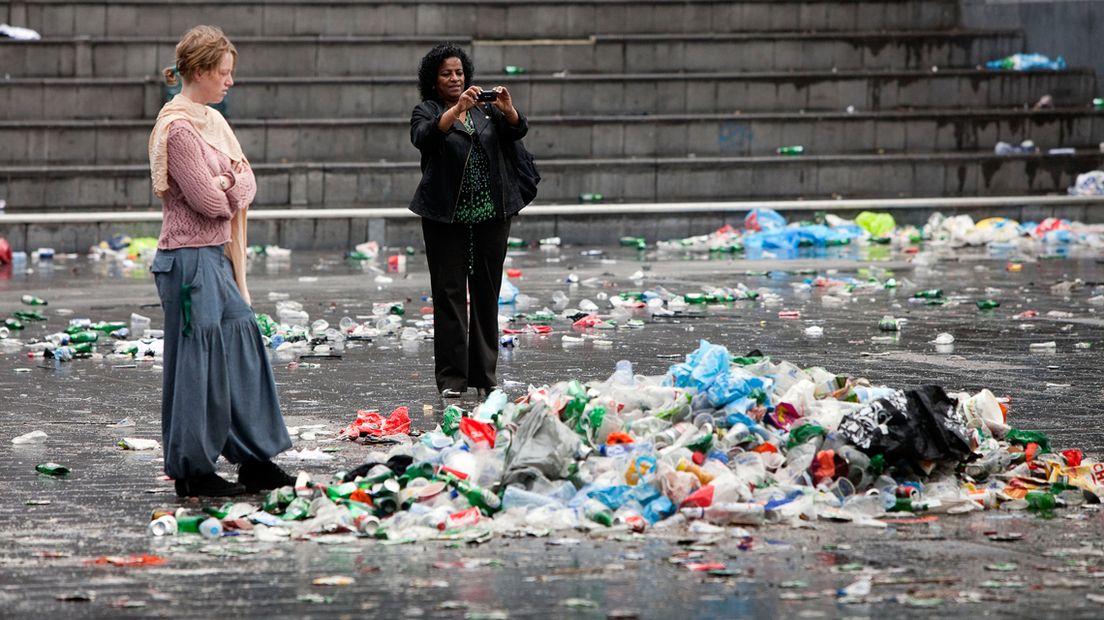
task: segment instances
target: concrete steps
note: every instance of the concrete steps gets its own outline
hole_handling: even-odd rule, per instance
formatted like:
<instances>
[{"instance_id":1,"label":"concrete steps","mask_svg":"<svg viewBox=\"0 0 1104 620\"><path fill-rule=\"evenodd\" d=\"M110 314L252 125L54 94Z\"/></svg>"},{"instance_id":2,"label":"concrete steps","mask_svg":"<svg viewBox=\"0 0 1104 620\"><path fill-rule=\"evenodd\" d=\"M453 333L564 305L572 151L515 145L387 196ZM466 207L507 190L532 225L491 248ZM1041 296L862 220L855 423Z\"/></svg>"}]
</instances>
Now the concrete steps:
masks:
<instances>
[{"instance_id":1,"label":"concrete steps","mask_svg":"<svg viewBox=\"0 0 1104 620\"><path fill-rule=\"evenodd\" d=\"M571 40L456 40L471 51L479 80L491 80L511 64L535 73L636 73L734 71L819 70L917 69L970 67L985 59L1004 57L1022 48L1022 34L1015 31L889 31L842 33L773 33L666 35L603 35ZM238 78L258 77L402 75L412 73L427 50L439 40L435 37L329 36L319 37L237 37L234 41L239 51ZM27 42L0 40L0 66L12 77L122 77L157 76L161 68L174 64L176 37L100 38L74 37Z\"/></svg>"},{"instance_id":2,"label":"concrete steps","mask_svg":"<svg viewBox=\"0 0 1104 620\"><path fill-rule=\"evenodd\" d=\"M479 83L507 85L533 125L527 145L537 155L543 178L538 203L574 202L586 191L623 203L834 197L907 197L1063 194L1078 174L1102 166L1103 117L1088 104L1099 94L1092 71L996 72L977 68L985 61L1024 49L1020 30L958 30L959 0L563 0L553 3L536 0L13 0L0 6L0 21L35 28L47 38L35 43L0 42L0 122L0 193L10 213L160 210L150 190L145 154L148 133L165 95L158 71L173 62L172 51L179 34L199 22L220 24L241 51L236 84L229 96L230 117L258 174L258 209L405 208L421 175L406 121L418 98L414 74L418 60L439 39L457 40L474 56ZM1077 155L994 156L992 144L1032 139L1041 147L1078 147ZM310 219L303 219L296 247L345 242ZM804 157L775 157L776 147L801 144L808 150ZM1059 109L1032 113L1029 106L1049 93ZM371 234L361 221L339 228L358 239ZM525 75L503 75L506 64L527 68Z\"/></svg>"},{"instance_id":3,"label":"concrete steps","mask_svg":"<svg viewBox=\"0 0 1104 620\"><path fill-rule=\"evenodd\" d=\"M803 71L799 72L569 75L563 78L550 75L499 76L495 81L508 87L519 107L528 115L643 114L671 114L800 111L841 111L851 106L860 111L904 109L1000 108L1029 106L1045 94L1051 94L1058 107L1081 107L1096 96L1094 74L1089 70L1014 72L962 69L934 71ZM293 118L406 117L417 101L416 82L412 77L300 78L241 78L230 92L228 102L231 119ZM55 79L27 78L0 81L0 116L0 120L59 118L153 118L160 106L161 83L151 78L87 79Z\"/></svg>"},{"instance_id":4,"label":"concrete steps","mask_svg":"<svg viewBox=\"0 0 1104 620\"><path fill-rule=\"evenodd\" d=\"M762 113L734 115L589 116L533 117L526 145L539 158L588 158L754 156L773 155L779 146L806 145L808 154L859 154L988 150L998 141L1017 143L1030 138L1043 150L1056 147L1093 147L1104 140L1104 113L1085 108L1034 112L1015 110L848 113ZM235 120L235 132L253 163L415 161L419 155L409 142L409 121L404 117L370 119ZM151 120L118 121L0 121L0 165L144 164Z\"/></svg>"},{"instance_id":5,"label":"concrete steps","mask_svg":"<svg viewBox=\"0 0 1104 620\"><path fill-rule=\"evenodd\" d=\"M463 35L481 38L554 38L609 34L781 31L931 30L952 28L958 20L957 0L737 0L562 0L552 3L535 0L443 0L412 2L400 0L249 0L245 1L183 0L13 0L0 9L0 20L33 28L47 36L178 36L198 22L219 24L229 36L330 35Z\"/></svg>"},{"instance_id":6,"label":"concrete steps","mask_svg":"<svg viewBox=\"0 0 1104 620\"><path fill-rule=\"evenodd\" d=\"M829 197L846 190L848 198L1043 194L1065 191L1079 173L1104 165L1104 153L1088 149L1069 156L1044 155L998 156L985 152L943 153L913 153L897 155L826 155L799 157L731 157L541 160L542 183L539 203L573 202L582 192L599 192L612 202L654 202L688 200ZM417 162L395 163L334 163L256 164L259 189L255 206L265 208L310 207L405 207L420 177ZM155 208L146 165L117 166L0 166L0 195L8 196L10 213L41 211L144 209Z\"/></svg>"}]
</instances>

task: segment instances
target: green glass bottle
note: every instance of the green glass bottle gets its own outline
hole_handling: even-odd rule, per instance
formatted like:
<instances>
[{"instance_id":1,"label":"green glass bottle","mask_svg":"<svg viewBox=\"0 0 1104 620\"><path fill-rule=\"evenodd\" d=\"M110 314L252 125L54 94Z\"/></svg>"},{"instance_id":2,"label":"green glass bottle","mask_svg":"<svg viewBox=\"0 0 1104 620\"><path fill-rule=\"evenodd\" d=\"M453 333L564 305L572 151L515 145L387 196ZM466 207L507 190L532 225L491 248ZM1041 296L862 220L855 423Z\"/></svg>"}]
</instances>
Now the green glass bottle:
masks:
<instances>
[{"instance_id":1,"label":"green glass bottle","mask_svg":"<svg viewBox=\"0 0 1104 620\"><path fill-rule=\"evenodd\" d=\"M284 512L282 519L286 521L295 520L301 520L306 518L309 512L310 506L310 502L305 498L297 497L290 502Z\"/></svg>"},{"instance_id":2,"label":"green glass bottle","mask_svg":"<svg viewBox=\"0 0 1104 620\"><path fill-rule=\"evenodd\" d=\"M600 193L581 193L579 196L579 203L601 203L604 199L604 195Z\"/></svg>"},{"instance_id":3,"label":"green glass bottle","mask_svg":"<svg viewBox=\"0 0 1104 620\"><path fill-rule=\"evenodd\" d=\"M332 485L327 487L327 496L332 500L337 501L341 499L346 499L358 489L358 485L354 482L348 482L337 485Z\"/></svg>"},{"instance_id":4,"label":"green glass bottle","mask_svg":"<svg viewBox=\"0 0 1104 620\"><path fill-rule=\"evenodd\" d=\"M996 308L1000 306L1000 302L990 299L984 299L982 300L978 300L976 304L979 310L991 310Z\"/></svg>"},{"instance_id":5,"label":"green glass bottle","mask_svg":"<svg viewBox=\"0 0 1104 620\"><path fill-rule=\"evenodd\" d=\"M527 73L527 71L524 67L512 65L506 65L504 68L504 73L507 75L521 75Z\"/></svg>"},{"instance_id":6,"label":"green glass bottle","mask_svg":"<svg viewBox=\"0 0 1104 620\"><path fill-rule=\"evenodd\" d=\"M613 514L606 505L599 501L594 499L590 499L584 504L583 509L584 516L592 521L608 527L613 525L614 518Z\"/></svg>"},{"instance_id":7,"label":"green glass bottle","mask_svg":"<svg viewBox=\"0 0 1104 620\"><path fill-rule=\"evenodd\" d=\"M471 506L479 508L484 514L491 515L498 511L501 507L501 500L496 494L487 489L483 488L462 480L457 480L455 484L455 488L458 493L466 499Z\"/></svg>"},{"instance_id":8,"label":"green glass bottle","mask_svg":"<svg viewBox=\"0 0 1104 620\"><path fill-rule=\"evenodd\" d=\"M229 514L233 507L233 502L227 502L215 508L210 506L203 508L203 512L218 519L225 519Z\"/></svg>"},{"instance_id":9,"label":"green glass bottle","mask_svg":"<svg viewBox=\"0 0 1104 620\"><path fill-rule=\"evenodd\" d=\"M69 335L68 343L94 343L98 341L99 336L99 332L93 331L79 331Z\"/></svg>"},{"instance_id":10,"label":"green glass bottle","mask_svg":"<svg viewBox=\"0 0 1104 620\"><path fill-rule=\"evenodd\" d=\"M207 514L201 515L193 515L181 514L176 516L178 532L185 533L192 533L199 534L200 524L208 518Z\"/></svg>"},{"instance_id":11,"label":"green glass bottle","mask_svg":"<svg viewBox=\"0 0 1104 620\"><path fill-rule=\"evenodd\" d=\"M641 250L645 250L647 246L645 238L639 237L625 236L620 238L619 242L622 247L632 247Z\"/></svg>"},{"instance_id":12,"label":"green glass bottle","mask_svg":"<svg viewBox=\"0 0 1104 620\"><path fill-rule=\"evenodd\" d=\"M68 475L71 470L66 466L52 462L48 462L37 465L35 469L40 473L51 476L60 477Z\"/></svg>"},{"instance_id":13,"label":"green glass bottle","mask_svg":"<svg viewBox=\"0 0 1104 620\"><path fill-rule=\"evenodd\" d=\"M16 311L12 314L16 318L25 321L46 321L48 318L38 311Z\"/></svg>"},{"instance_id":14,"label":"green glass bottle","mask_svg":"<svg viewBox=\"0 0 1104 620\"><path fill-rule=\"evenodd\" d=\"M8 329L13 330L20 330L24 329L23 323L19 320L13 317L5 318L4 324Z\"/></svg>"},{"instance_id":15,"label":"green glass bottle","mask_svg":"<svg viewBox=\"0 0 1104 620\"><path fill-rule=\"evenodd\" d=\"M1050 493L1043 491L1029 491L1025 498L1028 504L1030 510L1042 511L1053 510L1057 505L1055 496Z\"/></svg>"},{"instance_id":16,"label":"green glass bottle","mask_svg":"<svg viewBox=\"0 0 1104 620\"><path fill-rule=\"evenodd\" d=\"M42 299L38 297L27 294L22 296L21 300L24 305L40 306L48 305L48 301Z\"/></svg>"},{"instance_id":17,"label":"green glass bottle","mask_svg":"<svg viewBox=\"0 0 1104 620\"><path fill-rule=\"evenodd\" d=\"M370 493L377 513L380 517L395 513L399 507L399 492L401 489L399 482L393 478L389 478L372 486Z\"/></svg>"},{"instance_id":18,"label":"green glass bottle","mask_svg":"<svg viewBox=\"0 0 1104 620\"><path fill-rule=\"evenodd\" d=\"M940 289L931 289L927 290L923 290L915 292L913 295L914 298L930 299L939 299L943 297L943 291Z\"/></svg>"},{"instance_id":19,"label":"green glass bottle","mask_svg":"<svg viewBox=\"0 0 1104 620\"><path fill-rule=\"evenodd\" d=\"M123 328L127 327L127 324L122 322L101 322L103 321L92 324L87 328L89 329L109 334Z\"/></svg>"},{"instance_id":20,"label":"green glass bottle","mask_svg":"<svg viewBox=\"0 0 1104 620\"><path fill-rule=\"evenodd\" d=\"M785 146L777 148L777 154L784 156L796 156L803 155L805 151L805 147L800 145L795 145L791 146Z\"/></svg>"},{"instance_id":21,"label":"green glass bottle","mask_svg":"<svg viewBox=\"0 0 1104 620\"><path fill-rule=\"evenodd\" d=\"M398 479L403 488L411 481L417 478L424 478L428 480L433 479L436 468L432 463L426 462L423 462L410 465L403 474Z\"/></svg>"}]
</instances>

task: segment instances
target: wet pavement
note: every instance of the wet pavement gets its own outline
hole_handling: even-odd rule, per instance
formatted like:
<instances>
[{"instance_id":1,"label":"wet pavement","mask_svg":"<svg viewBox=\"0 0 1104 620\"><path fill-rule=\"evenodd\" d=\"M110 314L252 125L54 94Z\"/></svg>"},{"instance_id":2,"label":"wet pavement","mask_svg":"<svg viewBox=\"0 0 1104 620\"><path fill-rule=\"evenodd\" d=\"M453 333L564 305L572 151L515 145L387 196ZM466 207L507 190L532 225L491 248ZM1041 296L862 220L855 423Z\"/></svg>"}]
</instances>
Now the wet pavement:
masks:
<instances>
[{"instance_id":1,"label":"wet pavement","mask_svg":"<svg viewBox=\"0 0 1104 620\"><path fill-rule=\"evenodd\" d=\"M159 452L126 452L113 445L121 436L159 439L160 368L151 363L108 358L61 363L5 352L0 357L0 603L10 615L133 616L247 616L566 617L718 618L751 615L806 617L967 615L1099 617L1104 570L1104 512L1091 507L1059 512L1053 520L1007 510L894 523L882 530L820 520L801 530L779 525L752 529L752 539L691 534L683 527L653 530L644 536L554 531L549 538L496 538L478 545L453 542L399 544L321 536L316 542L260 543L245 539L167 541L148 537L145 525L152 510L180 505L162 474ZM775 303L758 299L708 307L702 315L646 321L645 327L601 332L613 346L563 346L561 338L578 332L562 320L548 336L521 335L516 349L503 351L498 379L517 397L531 384L607 378L618 359L630 359L638 374L660 374L705 338L738 353L758 349L774 358L899 387L933 383L968 392L984 388L1011 399L1010 420L1015 427L1045 431L1058 448L1079 447L1095 459L1104 455L1098 410L1104 394L1104 323L1090 299L1104 279L1096 254L1024 263L1021 272L1007 269L1007 259L982 250L950 251L933 264L879 245L802 253L792 259L745 260L604 248L603 256L581 256L579 248L512 252L510 266L523 270L516 286L549 307L553 291L567 292L573 306L586 297L605 307L599 296L663 286L674 293L700 292L703 285L760 287L781 296ZM296 440L296 448L337 447L330 462L280 462L321 476L362 463L370 448L330 438L361 409L409 405L416 429L430 430L442 409L432 381L432 342L384 338L348 345L342 360L321 360L319 368L288 368L289 359L272 359L288 425L326 425L315 441ZM422 253L409 257L405 273L390 273L331 254L294 253L289 262L255 259L250 277L257 312L275 313L269 292L287 293L315 318L336 324L342 316L370 316L372 303L403 301L410 321L418 318L429 287ZM71 317L126 321L134 310L161 322L153 281L142 267L126 270L114 262L62 257L27 274L0 272L0 313L18 310L24 292L46 298L48 322L29 325L24 338L60 331ZM898 289L857 289L848 302L836 306L823 288L799 285L814 274L831 278L897 278ZM166 565L126 568L88 564L97 556L148 554L165 556ZM840 603L835 592L866 572L874 575L872 596L860 604ZM908 302L912 291L939 287L952 301L939 307ZM886 342L876 324L885 313L909 319L897 338ZM74 470L65 480L38 475L33 466L46 461L62 462ZM50 435L44 444L17 446L9 438L38 429ZM687 569L687 560L722 562L727 571L708 575ZM349 575L356 583L342 587L312 586L315 577ZM1051 285L1079 279L1086 284L1065 295L1052 293ZM90 602L63 602L56 597L78 591L95 595ZM996 310L980 312L973 302L986 297L1001 301ZM931 343L942 331L955 335L952 349ZM1054 340L1054 351L1034 352L1030 344ZM800 310L801 319L779 319L781 310ZM823 337L805 335L811 325L823 327ZM1040 313L1035 319L1014 319L1027 309ZM134 427L110 427L126 417ZM573 272L583 283L565 283Z\"/></svg>"}]
</instances>

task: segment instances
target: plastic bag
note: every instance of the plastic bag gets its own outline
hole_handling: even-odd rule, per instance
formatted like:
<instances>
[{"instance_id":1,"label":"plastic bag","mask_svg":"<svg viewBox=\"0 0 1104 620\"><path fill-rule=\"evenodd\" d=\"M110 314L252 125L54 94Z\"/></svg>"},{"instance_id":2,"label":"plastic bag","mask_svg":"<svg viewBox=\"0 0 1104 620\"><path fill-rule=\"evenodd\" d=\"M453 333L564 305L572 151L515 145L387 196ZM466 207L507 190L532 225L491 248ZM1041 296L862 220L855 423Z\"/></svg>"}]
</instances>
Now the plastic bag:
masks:
<instances>
[{"instance_id":1,"label":"plastic bag","mask_svg":"<svg viewBox=\"0 0 1104 620\"><path fill-rule=\"evenodd\" d=\"M775 210L763 208L757 208L752 210L745 216L744 225L745 230L760 231L769 231L784 228L787 223L785 218Z\"/></svg>"},{"instance_id":2,"label":"plastic bag","mask_svg":"<svg viewBox=\"0 0 1104 620\"><path fill-rule=\"evenodd\" d=\"M526 483L541 477L553 480L566 478L578 452L581 448L581 438L551 413L546 405L540 404L528 412L521 420L507 453L503 480L503 484Z\"/></svg>"},{"instance_id":3,"label":"plastic bag","mask_svg":"<svg viewBox=\"0 0 1104 620\"><path fill-rule=\"evenodd\" d=\"M879 213L864 211L857 215L854 222L874 238L883 238L889 236L896 227L896 223L892 215L888 213Z\"/></svg>"},{"instance_id":4,"label":"plastic bag","mask_svg":"<svg viewBox=\"0 0 1104 620\"><path fill-rule=\"evenodd\" d=\"M510 282L505 274L503 274L501 287L498 300L498 304L507 305L515 303L520 290L515 285Z\"/></svg>"},{"instance_id":5,"label":"plastic bag","mask_svg":"<svg viewBox=\"0 0 1104 620\"><path fill-rule=\"evenodd\" d=\"M869 456L883 455L887 464L892 467L907 467L919 473L921 461L961 460L972 452L965 420L957 408L957 402L938 386L922 386L916 389L898 393L892 397L875 400L865 407L845 415L839 426L838 434Z\"/></svg>"},{"instance_id":6,"label":"plastic bag","mask_svg":"<svg viewBox=\"0 0 1104 620\"><path fill-rule=\"evenodd\" d=\"M340 436L355 438L365 435L380 437L409 433L411 425L407 406L400 406L385 418L376 411L362 410L358 411L356 421L341 431Z\"/></svg>"}]
</instances>

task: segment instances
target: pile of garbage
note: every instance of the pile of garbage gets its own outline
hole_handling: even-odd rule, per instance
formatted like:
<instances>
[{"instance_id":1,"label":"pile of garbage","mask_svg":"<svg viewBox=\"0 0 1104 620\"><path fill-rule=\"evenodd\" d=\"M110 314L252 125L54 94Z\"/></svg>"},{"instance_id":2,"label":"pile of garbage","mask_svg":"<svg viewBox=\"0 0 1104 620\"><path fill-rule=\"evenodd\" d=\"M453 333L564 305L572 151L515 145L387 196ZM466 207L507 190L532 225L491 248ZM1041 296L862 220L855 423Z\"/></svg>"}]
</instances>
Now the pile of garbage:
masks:
<instances>
[{"instance_id":1,"label":"pile of garbage","mask_svg":"<svg viewBox=\"0 0 1104 620\"><path fill-rule=\"evenodd\" d=\"M1036 53L1017 53L1006 57L986 62L986 68L992 70L1032 71L1037 70L1063 70L1067 68L1066 62L1062 56L1052 59L1044 55Z\"/></svg>"},{"instance_id":2,"label":"pile of garbage","mask_svg":"<svg viewBox=\"0 0 1104 620\"><path fill-rule=\"evenodd\" d=\"M933 213L924 226L898 225L890 213L861 212L853 221L830 214L818 214L816 218L822 222L787 222L782 215L769 209L755 209L747 214L742 230L728 224L709 234L658 242L657 250L671 252L751 253L766 250L790 250L803 247L821 247L854 244L888 244L900 249L916 251L918 245L925 242L953 247L982 246L1005 248L1010 244L1025 254L1041 254L1049 246L1087 246L1093 248L1104 247L1104 225L1082 223L1059 218L1047 218L1039 222L1021 222L1001 217L991 217L976 222L968 215L947 216L940 212ZM1082 195L1093 195L1104 188L1104 170L1079 176L1077 186L1069 191Z\"/></svg>"},{"instance_id":3,"label":"pile of garbage","mask_svg":"<svg viewBox=\"0 0 1104 620\"><path fill-rule=\"evenodd\" d=\"M433 339L432 311L428 308L423 309L423 317L408 324L403 321L406 311L403 301L373 303L371 317L360 320L347 316L342 317L336 327L323 318L311 322L309 314L300 302L287 299L287 295L277 293L276 320L267 314L257 314L256 319L264 340L276 353L289 355L338 356L344 352L347 341L370 341L382 337L392 337L407 341Z\"/></svg>"},{"instance_id":4,"label":"pile of garbage","mask_svg":"<svg viewBox=\"0 0 1104 620\"><path fill-rule=\"evenodd\" d=\"M387 416L364 410L339 436L374 448L361 466L320 479L301 471L295 485L268 492L260 505L233 502L194 513L184 509L155 513L149 532L158 536L195 531L214 538L231 529L264 541L311 538L320 534L345 533L397 542L436 539L484 541L495 535L541 535L564 529L642 532L682 525L702 533L727 526L798 525L823 519L886 528L886 516L956 514L992 509L1033 511L1045 516L1057 509L1099 502L1104 493L1104 464L1091 461L1077 450L1057 451L1043 433L1017 429L1009 424L1008 403L984 389L974 394L949 392L933 384L905 390L873 385L863 379L771 360L757 351L738 357L722 346L702 341L698 349L657 378L634 375L630 361L620 361L610 378L584 383L574 380L531 388L514 402L498 390L469 412L451 405L434 431L416 433L404 406Z\"/></svg>"},{"instance_id":5,"label":"pile of garbage","mask_svg":"<svg viewBox=\"0 0 1104 620\"><path fill-rule=\"evenodd\" d=\"M820 247L846 245L857 239L880 238L882 227L875 228L873 232L863 227L859 219L849 221L830 214L818 214L817 221L788 223L782 215L772 209L758 208L750 211L745 217L742 229L727 225L710 234L658 242L657 247L660 251L681 251L727 253L737 253L752 250L793 249L800 247L815 246ZM889 231L894 227L892 217L884 214L890 220Z\"/></svg>"},{"instance_id":6,"label":"pile of garbage","mask_svg":"<svg viewBox=\"0 0 1104 620\"><path fill-rule=\"evenodd\" d=\"M1042 253L1047 246L1064 245L1081 245L1093 248L1104 247L1104 226L1098 224L1092 225L1060 218L1049 217L1039 222L1021 222L1001 217L991 217L975 222L968 214L949 217L937 212L932 215L921 231L922 238L928 241L945 244L955 247L972 246L989 246L991 250L1014 243L1016 248L1027 253Z\"/></svg>"}]
</instances>

